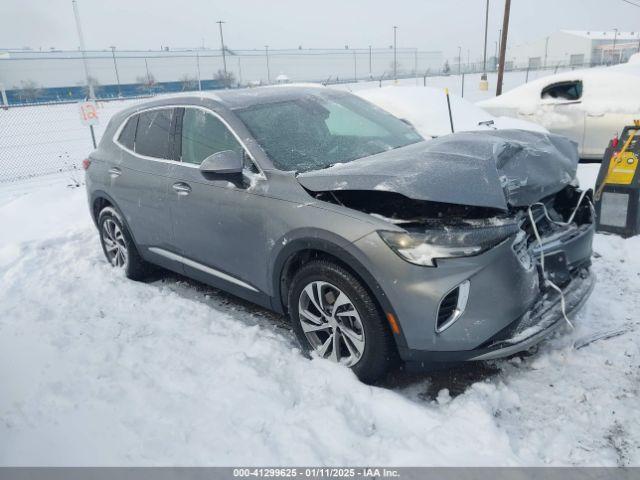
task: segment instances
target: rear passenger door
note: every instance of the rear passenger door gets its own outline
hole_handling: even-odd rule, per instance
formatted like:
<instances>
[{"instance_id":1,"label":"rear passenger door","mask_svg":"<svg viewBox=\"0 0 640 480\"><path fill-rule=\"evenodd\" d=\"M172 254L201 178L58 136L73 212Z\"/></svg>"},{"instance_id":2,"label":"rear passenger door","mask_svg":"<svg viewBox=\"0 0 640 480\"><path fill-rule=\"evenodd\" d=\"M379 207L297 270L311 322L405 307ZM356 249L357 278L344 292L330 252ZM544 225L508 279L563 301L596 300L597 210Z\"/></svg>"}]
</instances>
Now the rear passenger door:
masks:
<instances>
[{"instance_id":1,"label":"rear passenger door","mask_svg":"<svg viewBox=\"0 0 640 480\"><path fill-rule=\"evenodd\" d=\"M117 139L121 153L109 170L111 193L124 216L135 241L143 257L154 256L146 250L151 247L165 247L171 244L172 232L167 200L168 178L170 168L175 164L170 138L173 131L176 111L173 107L151 109L131 116L121 130ZM173 262L167 262L160 258L160 263L170 268L174 266Z\"/></svg>"},{"instance_id":2,"label":"rear passenger door","mask_svg":"<svg viewBox=\"0 0 640 480\"><path fill-rule=\"evenodd\" d=\"M219 117L208 110L192 107L186 107L178 112L176 135L176 148L180 150L181 161L171 171L169 194L176 251L180 256L187 275L253 300L258 292L263 289L266 276L266 261L265 218L267 214L267 199L261 195L266 182L236 137ZM199 169L201 162L208 156L224 150L234 150L246 160L243 174L223 175L203 174Z\"/></svg>"}]
</instances>

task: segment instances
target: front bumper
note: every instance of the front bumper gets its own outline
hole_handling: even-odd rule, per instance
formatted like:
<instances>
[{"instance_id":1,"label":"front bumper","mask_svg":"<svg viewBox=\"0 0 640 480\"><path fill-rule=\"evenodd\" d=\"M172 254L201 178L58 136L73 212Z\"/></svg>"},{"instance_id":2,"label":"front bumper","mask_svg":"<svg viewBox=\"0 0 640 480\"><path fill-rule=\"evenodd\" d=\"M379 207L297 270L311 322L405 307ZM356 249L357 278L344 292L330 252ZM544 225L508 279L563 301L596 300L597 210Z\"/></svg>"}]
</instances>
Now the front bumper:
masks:
<instances>
[{"instance_id":1,"label":"front bumper","mask_svg":"<svg viewBox=\"0 0 640 480\"><path fill-rule=\"evenodd\" d=\"M370 236L358 242L359 252L369 253L368 260L375 257L376 263L369 262L371 270L387 298L400 327L401 334L395 336L400 357L407 363L427 366L435 362L455 362L505 357L527 349L540 341L566 322L562 314L560 297L555 290L540 287L539 251L534 246L530 252L535 264L526 266L519 260L514 241L507 241L482 255L439 262L438 268L427 268L410 264L401 259L387 247L381 249L375 237ZM575 315L592 291L595 280L589 271L591 248L594 230L593 224L584 224L581 228L569 230L566 235L553 237L544 243L546 269L550 279L563 288L567 316ZM444 331L439 332L434 328L440 300L453 288L468 279L471 283L466 309L460 318Z\"/></svg>"},{"instance_id":2,"label":"front bumper","mask_svg":"<svg viewBox=\"0 0 640 480\"><path fill-rule=\"evenodd\" d=\"M507 357L526 350L536 345L562 326L566 324L561 305L561 296L554 290L550 290L541 296L537 302L523 315L478 348L466 351L433 352L410 350L405 352L404 359L409 365L409 369L416 369L429 368L433 362L458 362L497 359ZM568 318L573 319L589 297L595 285L595 275L587 269L583 269L562 289L565 302L565 311Z\"/></svg>"}]
</instances>

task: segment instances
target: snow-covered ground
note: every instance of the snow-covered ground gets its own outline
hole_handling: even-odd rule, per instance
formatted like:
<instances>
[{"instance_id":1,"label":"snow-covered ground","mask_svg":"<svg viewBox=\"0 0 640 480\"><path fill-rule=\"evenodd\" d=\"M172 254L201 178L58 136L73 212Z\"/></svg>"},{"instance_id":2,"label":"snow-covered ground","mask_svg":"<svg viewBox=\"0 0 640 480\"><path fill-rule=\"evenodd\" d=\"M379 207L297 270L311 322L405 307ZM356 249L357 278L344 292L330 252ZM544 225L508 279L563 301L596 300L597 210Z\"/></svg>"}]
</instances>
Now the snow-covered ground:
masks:
<instances>
[{"instance_id":1,"label":"snow-covered ground","mask_svg":"<svg viewBox=\"0 0 640 480\"><path fill-rule=\"evenodd\" d=\"M462 366L422 376L396 372L378 387L364 386L345 368L301 355L285 319L208 287L166 272L146 284L129 281L105 263L86 204L82 171L0 184L0 465L472 465L640 465L640 417L637 406L640 375L640 237L624 240L616 236L596 235L594 267L599 280L594 293L575 321L576 329L562 331L532 354L502 361ZM90 149L85 128L80 129L76 116L53 114L60 122L47 135L82 159ZM581 165L578 172L583 186L593 186L599 165ZM490 94L471 87L480 79L466 76L465 98L476 100ZM456 94L455 77L426 80L429 86L448 86ZM105 104L99 135L111 111L124 107L125 101ZM523 81L525 73L507 75L507 86ZM18 148L11 151L11 159L33 161ZM14 133L28 137L29 121ZM616 333L613 337L587 343L591 338ZM372 87L365 83L348 88Z\"/></svg>"},{"instance_id":2,"label":"snow-covered ground","mask_svg":"<svg viewBox=\"0 0 640 480\"><path fill-rule=\"evenodd\" d=\"M146 284L129 281L105 263L86 205L84 188L64 174L35 181L6 184L0 188L0 465L278 465L286 464L485 465L640 465L640 417L636 408L640 378L640 258L640 238L624 240L614 236L596 235L594 267L600 280L590 300L575 322L576 330L562 332L532 355L423 375L397 372L378 387L363 386L347 368L301 356L284 319L207 287L167 273ZM582 184L593 184L597 165L580 165ZM586 338L618 330L622 334L577 348Z\"/></svg>"}]
</instances>

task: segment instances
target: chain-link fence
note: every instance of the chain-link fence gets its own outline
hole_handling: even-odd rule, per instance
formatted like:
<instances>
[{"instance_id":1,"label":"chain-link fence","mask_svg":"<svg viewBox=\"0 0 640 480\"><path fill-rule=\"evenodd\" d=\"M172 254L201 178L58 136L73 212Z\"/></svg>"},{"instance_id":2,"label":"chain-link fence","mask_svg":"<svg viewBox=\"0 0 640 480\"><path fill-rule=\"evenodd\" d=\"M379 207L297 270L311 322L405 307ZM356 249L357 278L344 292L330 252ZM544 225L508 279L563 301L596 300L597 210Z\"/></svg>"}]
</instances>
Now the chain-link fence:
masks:
<instances>
[{"instance_id":1,"label":"chain-link fence","mask_svg":"<svg viewBox=\"0 0 640 480\"><path fill-rule=\"evenodd\" d=\"M93 150L93 146L89 127L81 125L78 105L73 103L15 107L0 110L0 183L65 171L79 169L82 161ZM132 99L97 103L101 123L95 127L97 140L101 138L104 128L114 113L144 99Z\"/></svg>"},{"instance_id":2,"label":"chain-link fence","mask_svg":"<svg viewBox=\"0 0 640 480\"><path fill-rule=\"evenodd\" d=\"M304 81L340 83L382 77L389 78L395 75L399 77L414 76L426 71L438 71L443 63L441 51L420 51L414 48L392 49L329 49L265 50L226 50L224 59L220 51L204 50L145 52L132 51L128 52L112 51L86 52L90 83L97 98L104 99L172 92ZM13 104L76 101L88 95L87 81L80 52L41 52L21 51L8 53L0 57L0 85L4 85L7 102Z\"/></svg>"},{"instance_id":3,"label":"chain-link fence","mask_svg":"<svg viewBox=\"0 0 640 480\"><path fill-rule=\"evenodd\" d=\"M86 86L76 85L75 90L65 86L33 87L34 93L22 87L22 99L14 104L10 101L7 108L0 108L0 183L80 168L81 162L93 148L89 128L81 124L77 102L87 96ZM100 122L96 129L96 139L100 140L104 128L114 113L149 96L175 91L221 88L213 83L214 75L222 66L221 56L200 54L164 57L135 56L115 59L111 56L90 62L90 72L96 76L95 84ZM354 82L369 88L392 84L394 61L393 51L375 51L346 49L339 52L320 52L316 54L288 52L269 52L269 66L267 71L267 52L254 52L250 55L229 54L226 67L234 76L234 86L256 83L270 83L317 79L327 84L348 84L346 88L355 88ZM402 50L397 54L396 73L401 83L447 88L471 101L479 100L477 89L479 74L484 68L482 62L468 63L443 62L439 53L414 51ZM84 76L80 58L39 59L30 57L26 59L12 59L13 69L0 69L0 80L24 86L26 78L48 79L49 84L82 84ZM509 63L506 67L505 90L560 70L578 68L584 65L563 65L559 63L534 69L529 65ZM493 90L495 82L495 61L489 59L487 67ZM114 84L107 84L110 75L120 80ZM186 72L181 79L178 72ZM156 83L148 81L152 75ZM126 95L137 98L122 99ZM42 99L45 91L49 96Z\"/></svg>"}]
</instances>

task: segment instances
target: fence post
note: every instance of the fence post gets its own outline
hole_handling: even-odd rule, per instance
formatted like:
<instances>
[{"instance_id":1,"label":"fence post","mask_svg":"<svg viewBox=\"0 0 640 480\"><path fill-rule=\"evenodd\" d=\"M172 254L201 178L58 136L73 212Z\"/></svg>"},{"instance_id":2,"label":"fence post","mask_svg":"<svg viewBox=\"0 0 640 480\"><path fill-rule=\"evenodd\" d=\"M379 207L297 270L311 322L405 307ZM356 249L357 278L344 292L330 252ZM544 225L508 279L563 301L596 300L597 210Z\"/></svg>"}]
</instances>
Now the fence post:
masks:
<instances>
[{"instance_id":1,"label":"fence post","mask_svg":"<svg viewBox=\"0 0 640 480\"><path fill-rule=\"evenodd\" d=\"M461 93L461 97L464 98L464 94L465 78L465 73L462 73L462 78Z\"/></svg>"},{"instance_id":2,"label":"fence post","mask_svg":"<svg viewBox=\"0 0 640 480\"><path fill-rule=\"evenodd\" d=\"M526 83L528 83L529 73L529 69L531 68L527 67L526 72L525 84Z\"/></svg>"},{"instance_id":3,"label":"fence post","mask_svg":"<svg viewBox=\"0 0 640 480\"><path fill-rule=\"evenodd\" d=\"M6 110L8 109L9 105L4 84L0 83L0 92L2 99L2 108Z\"/></svg>"}]
</instances>

